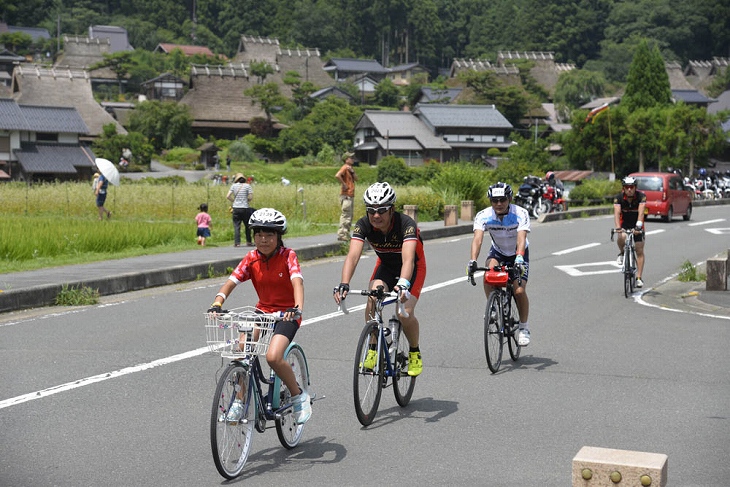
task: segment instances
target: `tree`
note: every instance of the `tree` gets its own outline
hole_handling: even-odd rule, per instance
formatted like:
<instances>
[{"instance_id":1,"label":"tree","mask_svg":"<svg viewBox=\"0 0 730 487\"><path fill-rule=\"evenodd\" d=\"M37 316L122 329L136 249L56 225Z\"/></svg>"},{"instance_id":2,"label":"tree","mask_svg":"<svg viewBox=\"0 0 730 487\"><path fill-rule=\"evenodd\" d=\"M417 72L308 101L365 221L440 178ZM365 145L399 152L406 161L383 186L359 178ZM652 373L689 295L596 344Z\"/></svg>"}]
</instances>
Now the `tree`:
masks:
<instances>
[{"instance_id":1,"label":"tree","mask_svg":"<svg viewBox=\"0 0 730 487\"><path fill-rule=\"evenodd\" d=\"M606 81L602 74L597 72L579 69L565 72L559 76L557 84L555 88L554 100L559 121L566 121L570 120L572 111L577 108L597 98L604 96Z\"/></svg>"},{"instance_id":2,"label":"tree","mask_svg":"<svg viewBox=\"0 0 730 487\"><path fill-rule=\"evenodd\" d=\"M24 54L27 49L33 44L33 37L23 32L4 32L0 34L0 43L17 54Z\"/></svg>"},{"instance_id":3,"label":"tree","mask_svg":"<svg viewBox=\"0 0 730 487\"><path fill-rule=\"evenodd\" d=\"M459 75L460 79L465 82L466 86L472 89L474 93L474 103L479 104L492 104L514 125L518 125L520 120L530 107L538 104L536 100L530 98L528 94L522 89L515 86L505 86L492 71L468 71Z\"/></svg>"},{"instance_id":4,"label":"tree","mask_svg":"<svg viewBox=\"0 0 730 487\"><path fill-rule=\"evenodd\" d=\"M375 103L384 107L398 107L401 102L401 96L399 88L389 79L385 78L376 85L374 99Z\"/></svg>"},{"instance_id":5,"label":"tree","mask_svg":"<svg viewBox=\"0 0 730 487\"><path fill-rule=\"evenodd\" d=\"M657 105L668 105L671 101L671 93L669 81L664 62L656 46L651 50L646 40L642 40L639 44L632 61L627 79L626 91L620 103L629 111L642 107L647 108Z\"/></svg>"},{"instance_id":6,"label":"tree","mask_svg":"<svg viewBox=\"0 0 730 487\"><path fill-rule=\"evenodd\" d=\"M646 108L642 107L638 107L629 112L625 122L625 127L626 131L619 142L624 151L631 147L638 152L638 171L642 173L645 169L645 159L647 154L654 156L658 153L660 125L658 119L661 108L657 107Z\"/></svg>"},{"instance_id":7,"label":"tree","mask_svg":"<svg viewBox=\"0 0 730 487\"><path fill-rule=\"evenodd\" d=\"M192 130L193 119L189 112L187 105L179 104L174 102L146 101L137 105L130 117L130 131L139 132L146 136L157 152L177 146L189 146L193 139Z\"/></svg>"},{"instance_id":8,"label":"tree","mask_svg":"<svg viewBox=\"0 0 730 487\"><path fill-rule=\"evenodd\" d=\"M123 86L122 82L128 75L133 66L132 56L132 52L128 51L120 51L110 54L103 53L104 60L100 62L96 63L88 68L92 71L103 67L107 67L116 74L120 94L123 93Z\"/></svg>"},{"instance_id":9,"label":"tree","mask_svg":"<svg viewBox=\"0 0 730 487\"><path fill-rule=\"evenodd\" d=\"M308 81L302 82L300 73L293 71L289 71L284 75L283 82L287 85L291 87L292 93L292 101L295 107L292 117L295 120L301 120L309 113L316 102L310 95L316 91L315 85Z\"/></svg>"},{"instance_id":10,"label":"tree","mask_svg":"<svg viewBox=\"0 0 730 487\"><path fill-rule=\"evenodd\" d=\"M272 82L264 84L258 84L248 89L244 90L244 95L251 97L252 101L252 105L259 104L266 115L266 126L261 128L262 129L258 135L270 134L273 126L272 117L273 111L284 106L288 101L285 96L281 94L279 87L276 83Z\"/></svg>"},{"instance_id":11,"label":"tree","mask_svg":"<svg viewBox=\"0 0 730 487\"><path fill-rule=\"evenodd\" d=\"M258 77L259 81L259 84L263 85L265 80L268 75L274 73L274 69L268 62L264 61L252 61L250 64L250 70L253 75Z\"/></svg>"},{"instance_id":12,"label":"tree","mask_svg":"<svg viewBox=\"0 0 730 487\"><path fill-rule=\"evenodd\" d=\"M666 121L661 137L661 143L676 165L688 170L687 174L694 174L696 159L707 159L709 155L720 151L725 142L725 136L720 125L720 117L708 114L706 109L693 107L680 102L665 111Z\"/></svg>"}]
</instances>

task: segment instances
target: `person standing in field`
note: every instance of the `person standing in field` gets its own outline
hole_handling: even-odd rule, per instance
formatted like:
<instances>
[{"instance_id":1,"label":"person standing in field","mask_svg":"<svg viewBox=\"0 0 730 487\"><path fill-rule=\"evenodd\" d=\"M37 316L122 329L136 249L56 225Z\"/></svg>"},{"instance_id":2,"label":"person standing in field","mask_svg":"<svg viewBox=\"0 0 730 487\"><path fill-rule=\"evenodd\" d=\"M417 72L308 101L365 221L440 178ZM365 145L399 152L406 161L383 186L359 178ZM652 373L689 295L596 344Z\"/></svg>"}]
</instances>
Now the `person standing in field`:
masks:
<instances>
[{"instance_id":1,"label":"person standing in field","mask_svg":"<svg viewBox=\"0 0 730 487\"><path fill-rule=\"evenodd\" d=\"M205 247L206 238L211 236L210 230L211 218L207 212L208 210L208 206L205 202L198 207L200 212L196 215L195 219L197 224L197 244Z\"/></svg>"},{"instance_id":2,"label":"person standing in field","mask_svg":"<svg viewBox=\"0 0 730 487\"><path fill-rule=\"evenodd\" d=\"M107 195L108 181L103 174L100 174L97 180L95 189L96 201L96 205L98 209L98 219L102 220L104 215L105 213L108 219L111 217L111 212L104 207L105 202Z\"/></svg>"},{"instance_id":3,"label":"person standing in field","mask_svg":"<svg viewBox=\"0 0 730 487\"><path fill-rule=\"evenodd\" d=\"M241 238L240 232L242 223L244 224L246 241L246 246L254 246L251 235L249 220L254 210L251 206L250 203L253 198L253 190L250 184L247 183L245 176L241 173L237 173L234 177L234 181L227 195L227 199L232 202L232 217L234 228L234 247L240 246Z\"/></svg>"},{"instance_id":4,"label":"person standing in field","mask_svg":"<svg viewBox=\"0 0 730 487\"><path fill-rule=\"evenodd\" d=\"M344 163L335 176L341 182L341 189L339 198L341 211L337 241L347 242L351 239L350 232L354 209L353 205L354 199L356 175L353 168L354 156L354 152L347 152L343 155Z\"/></svg>"}]
</instances>

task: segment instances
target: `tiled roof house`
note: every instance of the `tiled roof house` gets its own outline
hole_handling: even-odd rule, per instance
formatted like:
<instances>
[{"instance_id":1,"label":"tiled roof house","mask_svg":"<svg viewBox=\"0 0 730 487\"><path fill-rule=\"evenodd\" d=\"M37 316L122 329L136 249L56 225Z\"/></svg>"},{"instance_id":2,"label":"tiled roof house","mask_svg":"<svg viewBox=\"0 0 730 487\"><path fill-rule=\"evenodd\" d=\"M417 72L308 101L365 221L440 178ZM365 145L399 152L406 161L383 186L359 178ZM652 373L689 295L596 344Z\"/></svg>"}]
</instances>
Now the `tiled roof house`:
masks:
<instances>
[{"instance_id":1,"label":"tiled roof house","mask_svg":"<svg viewBox=\"0 0 730 487\"><path fill-rule=\"evenodd\" d=\"M19 104L38 106L71 107L76 109L88 128L88 134L83 135L82 140L88 140L96 138L103 134L103 126L110 123L114 124L119 135L128 133L93 97L90 75L87 71L76 69L50 69L32 65L30 66L17 66L14 71L12 85L12 96Z\"/></svg>"},{"instance_id":2,"label":"tiled roof house","mask_svg":"<svg viewBox=\"0 0 730 487\"><path fill-rule=\"evenodd\" d=\"M65 180L89 180L93 172L94 155L86 145L79 143L79 136L88 132L88 128L77 111L70 107L61 107L22 105L11 99L0 99L0 158L3 162L0 177L6 176L15 180L35 181L60 179Z\"/></svg>"}]
</instances>

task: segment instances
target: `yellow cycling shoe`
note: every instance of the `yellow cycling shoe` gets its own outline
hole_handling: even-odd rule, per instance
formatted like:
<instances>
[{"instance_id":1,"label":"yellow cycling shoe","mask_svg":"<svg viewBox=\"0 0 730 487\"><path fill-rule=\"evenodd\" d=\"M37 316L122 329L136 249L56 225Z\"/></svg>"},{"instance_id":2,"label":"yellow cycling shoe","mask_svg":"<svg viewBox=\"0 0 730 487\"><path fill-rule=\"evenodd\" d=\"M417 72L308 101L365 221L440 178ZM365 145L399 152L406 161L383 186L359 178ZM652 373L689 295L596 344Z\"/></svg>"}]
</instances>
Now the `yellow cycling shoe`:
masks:
<instances>
[{"instance_id":1,"label":"yellow cycling shoe","mask_svg":"<svg viewBox=\"0 0 730 487\"><path fill-rule=\"evenodd\" d=\"M420 352L409 352L408 375L414 377L420 375L422 371L423 367L422 360Z\"/></svg>"},{"instance_id":2,"label":"yellow cycling shoe","mask_svg":"<svg viewBox=\"0 0 730 487\"><path fill-rule=\"evenodd\" d=\"M372 370L375 368L377 361L377 354L376 350L369 349L366 356L365 361L361 363L361 367Z\"/></svg>"}]
</instances>

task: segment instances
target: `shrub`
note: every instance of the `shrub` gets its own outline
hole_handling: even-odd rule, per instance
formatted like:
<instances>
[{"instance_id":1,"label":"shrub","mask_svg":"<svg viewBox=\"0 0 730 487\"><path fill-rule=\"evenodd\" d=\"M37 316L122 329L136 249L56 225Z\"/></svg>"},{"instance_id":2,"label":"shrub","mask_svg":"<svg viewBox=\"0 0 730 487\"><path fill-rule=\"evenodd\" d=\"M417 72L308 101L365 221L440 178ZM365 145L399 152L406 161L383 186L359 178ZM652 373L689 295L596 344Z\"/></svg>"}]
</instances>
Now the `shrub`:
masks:
<instances>
[{"instance_id":1,"label":"shrub","mask_svg":"<svg viewBox=\"0 0 730 487\"><path fill-rule=\"evenodd\" d=\"M403 159L393 156L387 156L378 161L377 172L377 177L379 182L387 182L392 185L406 185L411 181L412 177L411 171L406 165Z\"/></svg>"},{"instance_id":2,"label":"shrub","mask_svg":"<svg viewBox=\"0 0 730 487\"><path fill-rule=\"evenodd\" d=\"M459 205L462 200L473 200L477 208L486 205L486 193L490 183L487 172L481 168L468 163L445 164L440 172L430 181L430 186L435 192L440 194L445 204L454 205Z\"/></svg>"},{"instance_id":3,"label":"shrub","mask_svg":"<svg viewBox=\"0 0 730 487\"><path fill-rule=\"evenodd\" d=\"M236 140L230 144L228 150L228 154L233 161L254 162L258 159L254 151L249 144L241 140Z\"/></svg>"},{"instance_id":4,"label":"shrub","mask_svg":"<svg viewBox=\"0 0 730 487\"><path fill-rule=\"evenodd\" d=\"M398 198L396 203L398 210L402 212L404 205L418 205L419 221L432 221L441 219L443 216L443 211L444 201L441 195L430 191L416 190L410 189L413 187L403 188L399 188L397 191Z\"/></svg>"},{"instance_id":5,"label":"shrub","mask_svg":"<svg viewBox=\"0 0 730 487\"><path fill-rule=\"evenodd\" d=\"M582 201L587 204L594 203L601 203L605 202L611 197L621 191L621 185L620 181L614 181L594 179L587 179L570 191L570 201Z\"/></svg>"}]
</instances>

